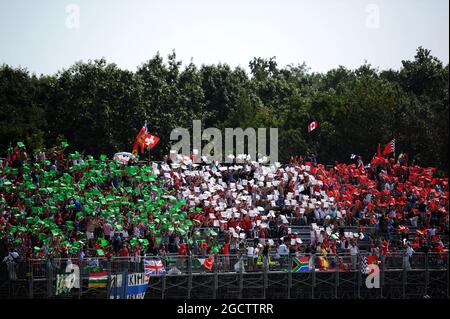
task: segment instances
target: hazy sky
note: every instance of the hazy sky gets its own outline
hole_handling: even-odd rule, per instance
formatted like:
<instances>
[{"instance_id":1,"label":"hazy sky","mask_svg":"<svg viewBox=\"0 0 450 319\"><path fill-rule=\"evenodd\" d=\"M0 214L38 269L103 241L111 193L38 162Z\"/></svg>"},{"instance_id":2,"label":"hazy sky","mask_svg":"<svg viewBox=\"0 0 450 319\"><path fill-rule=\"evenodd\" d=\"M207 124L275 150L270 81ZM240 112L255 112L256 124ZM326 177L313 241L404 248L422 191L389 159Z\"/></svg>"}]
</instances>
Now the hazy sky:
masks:
<instances>
[{"instance_id":1,"label":"hazy sky","mask_svg":"<svg viewBox=\"0 0 450 319\"><path fill-rule=\"evenodd\" d=\"M305 62L313 71L322 72L341 65L354 69L366 61L381 69L392 68L399 69L402 59L412 59L418 46L424 46L445 63L449 62L449 0L332 0L297 1L233 0L150 0L146 1L136 0L76 0L70 1L48 0L0 0L0 63L25 67L38 74L49 74L70 66L76 61L105 57L108 62L113 62L126 69L135 70L137 66L154 56L158 50L165 58L174 48L179 59L186 63L192 59L197 65L223 63L247 68L249 62L254 56L267 57L276 56L278 64L282 66Z\"/></svg>"}]
</instances>

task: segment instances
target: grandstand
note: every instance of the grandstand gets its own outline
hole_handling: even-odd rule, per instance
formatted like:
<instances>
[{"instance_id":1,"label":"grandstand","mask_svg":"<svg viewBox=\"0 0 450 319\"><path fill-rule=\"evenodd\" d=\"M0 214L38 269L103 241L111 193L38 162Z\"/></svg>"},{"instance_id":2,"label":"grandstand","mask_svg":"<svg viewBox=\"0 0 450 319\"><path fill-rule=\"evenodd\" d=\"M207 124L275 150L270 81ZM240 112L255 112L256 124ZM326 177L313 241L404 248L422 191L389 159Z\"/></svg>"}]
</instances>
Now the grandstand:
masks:
<instances>
[{"instance_id":1,"label":"grandstand","mask_svg":"<svg viewBox=\"0 0 450 319\"><path fill-rule=\"evenodd\" d=\"M161 261L161 273L150 277L146 298L292 298L448 298L448 185L448 178L434 177L432 169L398 164L377 157L370 168L349 164L324 165L307 162L267 165L261 162L236 162L231 165L207 162L195 166L191 158L180 156L173 162L130 162L126 164L102 158L98 160L75 153L66 156L62 150L58 156L48 159L25 160L19 163L6 159L2 160L0 179L1 206L3 210L0 226L3 251L0 290L3 297L47 298L111 298L111 278L145 271L144 261ZM70 267L79 267L80 287L62 293L54 286ZM367 289L366 282L369 273L367 263L378 266L380 273L380 289ZM108 284L102 289L90 287L90 276L103 273Z\"/></svg>"}]
</instances>

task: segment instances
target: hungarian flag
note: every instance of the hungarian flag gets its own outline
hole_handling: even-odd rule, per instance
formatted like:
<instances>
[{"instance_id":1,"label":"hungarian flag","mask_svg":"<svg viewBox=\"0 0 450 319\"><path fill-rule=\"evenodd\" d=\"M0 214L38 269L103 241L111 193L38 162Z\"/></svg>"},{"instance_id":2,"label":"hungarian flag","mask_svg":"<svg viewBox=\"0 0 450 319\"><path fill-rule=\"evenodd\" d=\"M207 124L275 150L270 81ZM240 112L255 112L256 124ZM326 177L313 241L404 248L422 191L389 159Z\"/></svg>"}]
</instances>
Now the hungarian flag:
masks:
<instances>
[{"instance_id":1,"label":"hungarian flag","mask_svg":"<svg viewBox=\"0 0 450 319\"><path fill-rule=\"evenodd\" d=\"M392 140L388 143L386 144L382 154L385 155L387 155L395 152L395 139Z\"/></svg>"},{"instance_id":2,"label":"hungarian flag","mask_svg":"<svg viewBox=\"0 0 450 319\"><path fill-rule=\"evenodd\" d=\"M107 284L108 275L107 272L100 272L96 273L90 273L89 276L88 288L106 288Z\"/></svg>"},{"instance_id":3,"label":"hungarian flag","mask_svg":"<svg viewBox=\"0 0 450 319\"><path fill-rule=\"evenodd\" d=\"M312 133L311 132L318 127L318 122L317 120L312 122L308 125L308 133Z\"/></svg>"},{"instance_id":4,"label":"hungarian flag","mask_svg":"<svg viewBox=\"0 0 450 319\"><path fill-rule=\"evenodd\" d=\"M139 147L142 155L145 151L145 147L149 147L151 149L155 147L158 142L159 142L160 138L155 136L148 133L146 128L144 125L136 137L136 140L134 144L132 152L134 156L138 154Z\"/></svg>"}]
</instances>

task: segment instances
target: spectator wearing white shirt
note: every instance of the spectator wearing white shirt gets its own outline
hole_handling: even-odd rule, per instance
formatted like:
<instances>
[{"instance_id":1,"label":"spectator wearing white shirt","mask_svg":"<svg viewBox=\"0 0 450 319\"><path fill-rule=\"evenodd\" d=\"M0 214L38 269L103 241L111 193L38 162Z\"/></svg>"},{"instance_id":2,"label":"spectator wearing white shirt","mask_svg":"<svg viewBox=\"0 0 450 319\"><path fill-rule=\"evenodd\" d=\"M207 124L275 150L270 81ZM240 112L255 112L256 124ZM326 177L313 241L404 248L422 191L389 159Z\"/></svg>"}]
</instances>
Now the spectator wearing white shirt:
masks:
<instances>
[{"instance_id":1,"label":"spectator wearing white shirt","mask_svg":"<svg viewBox=\"0 0 450 319\"><path fill-rule=\"evenodd\" d=\"M317 242L320 246L323 243L324 239L324 232L326 231L320 231L317 235Z\"/></svg>"},{"instance_id":2,"label":"spectator wearing white shirt","mask_svg":"<svg viewBox=\"0 0 450 319\"><path fill-rule=\"evenodd\" d=\"M315 245L317 242L317 235L315 229L312 229L310 232L310 241L311 245Z\"/></svg>"},{"instance_id":3,"label":"spectator wearing white shirt","mask_svg":"<svg viewBox=\"0 0 450 319\"><path fill-rule=\"evenodd\" d=\"M405 270L411 270L411 263L410 265L411 258L414 252L413 248L411 247L410 243L407 243L407 247L404 256L404 266Z\"/></svg>"},{"instance_id":4,"label":"spectator wearing white shirt","mask_svg":"<svg viewBox=\"0 0 450 319\"><path fill-rule=\"evenodd\" d=\"M325 211L321 208L319 210L320 219L322 220L326 217L324 216L327 216L327 212Z\"/></svg>"},{"instance_id":5,"label":"spectator wearing white shirt","mask_svg":"<svg viewBox=\"0 0 450 319\"><path fill-rule=\"evenodd\" d=\"M285 243L284 242L278 247L277 252L279 256L285 256L289 254L289 251Z\"/></svg>"},{"instance_id":6,"label":"spectator wearing white shirt","mask_svg":"<svg viewBox=\"0 0 450 319\"><path fill-rule=\"evenodd\" d=\"M352 239L348 249L349 249L351 258L352 268L354 270L356 269L357 263L357 257L359 250L356 241L353 239Z\"/></svg>"},{"instance_id":7,"label":"spectator wearing white shirt","mask_svg":"<svg viewBox=\"0 0 450 319\"><path fill-rule=\"evenodd\" d=\"M321 220L321 216L320 212L318 208L317 207L314 211L315 221L317 222Z\"/></svg>"},{"instance_id":8,"label":"spectator wearing white shirt","mask_svg":"<svg viewBox=\"0 0 450 319\"><path fill-rule=\"evenodd\" d=\"M103 225L103 233L105 238L109 240L111 237L112 239L113 233L111 232L112 230L112 226L108 223L110 222L105 222Z\"/></svg>"}]
</instances>

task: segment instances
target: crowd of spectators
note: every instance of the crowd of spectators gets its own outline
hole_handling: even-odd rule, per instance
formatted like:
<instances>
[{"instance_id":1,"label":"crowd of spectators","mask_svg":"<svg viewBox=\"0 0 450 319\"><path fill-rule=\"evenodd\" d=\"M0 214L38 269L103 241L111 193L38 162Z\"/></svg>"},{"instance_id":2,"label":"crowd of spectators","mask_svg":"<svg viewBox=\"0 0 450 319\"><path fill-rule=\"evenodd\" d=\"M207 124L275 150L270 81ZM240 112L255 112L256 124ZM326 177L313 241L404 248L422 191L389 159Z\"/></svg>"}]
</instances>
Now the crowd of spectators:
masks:
<instances>
[{"instance_id":1,"label":"crowd of spectators","mask_svg":"<svg viewBox=\"0 0 450 319\"><path fill-rule=\"evenodd\" d=\"M23 144L19 143L0 164L0 235L3 255L26 259L53 257L69 257L73 258L156 255L163 257L170 254L207 256L215 254L227 255L239 253L250 257L309 253L326 254L347 253L353 257L362 249L380 257L396 251L415 252L446 251L448 247L448 178L436 177L436 169L420 167L405 160L399 162L376 155L368 165L364 165L361 157L357 157L350 163L335 163L329 166L318 164L315 158L294 157L286 164L275 163L267 164L263 158L253 162L240 155L230 164L211 162L206 159L197 164L194 156L186 157L179 155L165 158L162 162L138 162L131 160L127 165L102 157L96 161L92 156L76 153L67 154L66 144L29 154ZM295 229L308 227L311 235L305 240ZM365 240L367 247L359 244Z\"/></svg>"}]
</instances>

